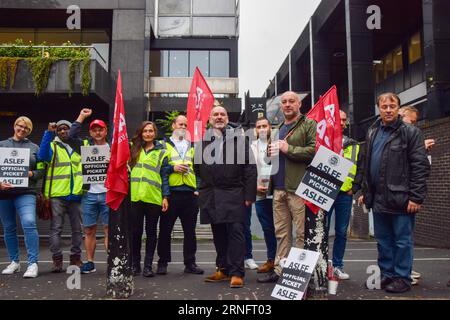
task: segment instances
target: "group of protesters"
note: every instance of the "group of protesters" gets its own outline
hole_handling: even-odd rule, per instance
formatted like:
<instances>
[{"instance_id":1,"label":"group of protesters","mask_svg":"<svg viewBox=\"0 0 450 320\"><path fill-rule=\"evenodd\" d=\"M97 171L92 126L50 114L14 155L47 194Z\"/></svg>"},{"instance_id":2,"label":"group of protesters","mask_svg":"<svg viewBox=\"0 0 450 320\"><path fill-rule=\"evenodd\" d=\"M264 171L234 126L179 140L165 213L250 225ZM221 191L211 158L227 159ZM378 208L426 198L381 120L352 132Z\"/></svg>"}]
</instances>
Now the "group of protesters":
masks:
<instances>
[{"instance_id":1,"label":"group of protesters","mask_svg":"<svg viewBox=\"0 0 450 320\"><path fill-rule=\"evenodd\" d=\"M184 234L183 247L184 273L204 274L196 263L197 242L195 230L199 210L201 224L211 224L216 253L216 272L206 277L205 282L229 282L231 288L244 287L245 269L258 269L258 283L277 282L291 247L311 249L314 240L310 229L325 225L328 234L332 212L335 216L335 236L332 257L333 273L341 280L350 278L343 263L353 199L358 194L358 203L373 211L375 233L378 249L378 262L381 272L381 288L394 294L408 291L414 282L413 261L413 239L415 217L426 197L426 181L431 168L426 154L435 141L425 140L419 128L415 126L419 112L410 106L400 112L401 100L392 92L380 95L377 100L380 116L367 132L366 143L362 145L347 136L343 137L343 154L353 165L330 212L313 213L296 191L316 152L316 123L300 112L301 102L296 92L287 91L281 97L281 109L285 120L274 129L268 118L257 118L254 139L249 139L242 128L231 123L226 109L220 105L213 106L209 118L209 126L199 144L191 142L187 133L188 118L180 114L172 123L172 136L158 141L158 129L154 122L144 121L130 142L129 174L131 207L129 218L131 267L134 276L152 277L156 274L165 275L171 260L171 236L176 220L180 219ZM89 139L80 139L83 124L92 114L92 109L83 109L74 123L64 120L49 124L39 147L27 139L33 128L31 120L21 116L14 122L14 136L0 143L0 147L30 149L29 184L27 188L16 188L6 183L0 183L0 216L4 231L4 237L11 262L1 274L12 274L20 271L16 218L16 212L22 224L28 256L28 267L23 277L32 278L38 275L39 240L36 225L36 186L39 179L44 178L44 195L51 199L50 245L53 261L51 272L62 272L64 260L60 243L65 214L69 216L72 232L72 244L69 264L79 266L83 274L96 271L94 261L96 242L97 221L101 218L105 236L105 247L108 247L108 218L110 210L106 204L106 187L102 184L83 185L80 150L82 146L107 145L107 127L104 121L97 119L89 123ZM253 261L250 226L253 204L263 230L268 260L260 267ZM146 234L144 263L141 269L141 250L144 225ZM346 129L347 115L341 110L341 127ZM152 267L155 249L159 258L155 272ZM323 243L315 243L319 250L327 261ZM81 259L83 230L86 262Z\"/></svg>"}]
</instances>

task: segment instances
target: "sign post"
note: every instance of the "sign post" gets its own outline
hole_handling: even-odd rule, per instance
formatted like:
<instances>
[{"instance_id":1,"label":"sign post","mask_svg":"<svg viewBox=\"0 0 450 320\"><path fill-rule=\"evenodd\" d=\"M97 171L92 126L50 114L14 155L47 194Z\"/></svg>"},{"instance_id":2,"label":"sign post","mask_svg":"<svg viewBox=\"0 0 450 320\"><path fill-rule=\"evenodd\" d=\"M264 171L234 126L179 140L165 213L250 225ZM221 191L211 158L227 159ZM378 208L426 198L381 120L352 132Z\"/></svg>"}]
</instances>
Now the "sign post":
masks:
<instances>
[{"instance_id":1,"label":"sign post","mask_svg":"<svg viewBox=\"0 0 450 320\"><path fill-rule=\"evenodd\" d=\"M29 179L28 175L29 169L30 153L30 149L20 148L0 148L0 182L4 183L8 183L15 187L28 187Z\"/></svg>"}]
</instances>

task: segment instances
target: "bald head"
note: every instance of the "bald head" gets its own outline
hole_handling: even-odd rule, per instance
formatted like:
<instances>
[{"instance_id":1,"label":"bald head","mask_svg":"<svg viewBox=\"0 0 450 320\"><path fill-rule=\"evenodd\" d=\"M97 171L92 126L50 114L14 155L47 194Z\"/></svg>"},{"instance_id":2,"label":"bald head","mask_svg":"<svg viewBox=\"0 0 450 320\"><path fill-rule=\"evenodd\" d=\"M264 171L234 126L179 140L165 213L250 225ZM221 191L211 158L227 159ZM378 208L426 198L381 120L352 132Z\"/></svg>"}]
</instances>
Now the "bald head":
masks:
<instances>
[{"instance_id":1,"label":"bald head","mask_svg":"<svg viewBox=\"0 0 450 320\"><path fill-rule=\"evenodd\" d=\"M294 92L292 91L288 91L284 93L283 93L281 97L281 108L283 112L284 116L286 120L285 123L290 123L296 120L300 113L301 102L298 95Z\"/></svg>"}]
</instances>

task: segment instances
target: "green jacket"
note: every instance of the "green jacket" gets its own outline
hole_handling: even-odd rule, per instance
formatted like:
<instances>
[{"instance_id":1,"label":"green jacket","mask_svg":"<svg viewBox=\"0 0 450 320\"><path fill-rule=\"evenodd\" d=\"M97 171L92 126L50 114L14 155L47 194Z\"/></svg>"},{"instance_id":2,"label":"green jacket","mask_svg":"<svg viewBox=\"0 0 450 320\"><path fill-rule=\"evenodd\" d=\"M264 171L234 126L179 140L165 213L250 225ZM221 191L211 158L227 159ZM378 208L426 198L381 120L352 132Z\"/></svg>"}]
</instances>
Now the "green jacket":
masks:
<instances>
[{"instance_id":1,"label":"green jacket","mask_svg":"<svg viewBox=\"0 0 450 320\"><path fill-rule=\"evenodd\" d=\"M315 155L316 133L316 123L314 120L308 119L302 114L294 126L289 132L287 136L287 141L289 145L287 154L285 156L285 187L286 191L295 193L305 173L307 167L311 162ZM279 130L285 123L281 123L278 128Z\"/></svg>"}]
</instances>

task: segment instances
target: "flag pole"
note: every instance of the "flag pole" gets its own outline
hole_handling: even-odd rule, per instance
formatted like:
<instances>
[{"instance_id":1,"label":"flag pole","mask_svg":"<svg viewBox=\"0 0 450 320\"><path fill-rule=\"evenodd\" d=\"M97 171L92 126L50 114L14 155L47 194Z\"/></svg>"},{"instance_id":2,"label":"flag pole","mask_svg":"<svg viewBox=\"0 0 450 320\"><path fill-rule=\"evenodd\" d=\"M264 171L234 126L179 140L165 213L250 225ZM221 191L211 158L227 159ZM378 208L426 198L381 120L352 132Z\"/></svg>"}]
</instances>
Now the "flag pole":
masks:
<instances>
[{"instance_id":1,"label":"flag pole","mask_svg":"<svg viewBox=\"0 0 450 320\"><path fill-rule=\"evenodd\" d=\"M129 212L130 203L127 165L130 155L126 126L124 105L123 100L121 75L119 69L118 74L114 115L114 124L113 139L111 149L111 157L105 184L107 188L106 202L110 209L108 228L108 241L107 274L106 295L115 299L127 299L134 293L134 280L131 268L130 245Z\"/></svg>"}]
</instances>

